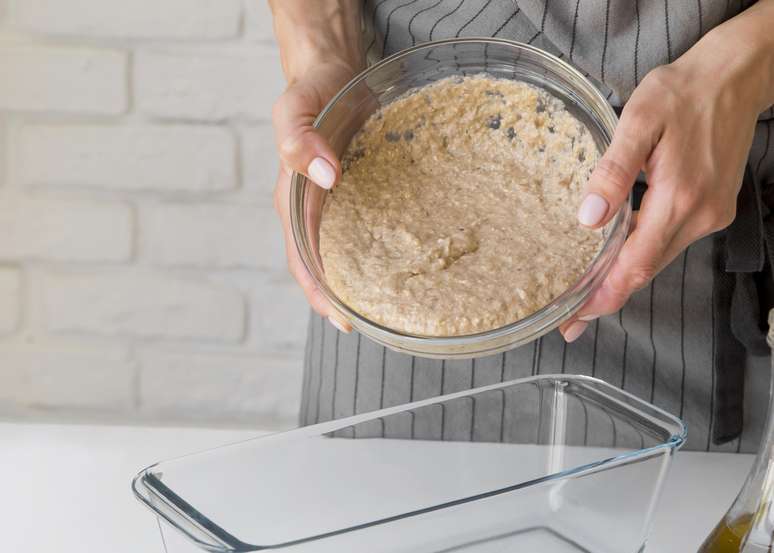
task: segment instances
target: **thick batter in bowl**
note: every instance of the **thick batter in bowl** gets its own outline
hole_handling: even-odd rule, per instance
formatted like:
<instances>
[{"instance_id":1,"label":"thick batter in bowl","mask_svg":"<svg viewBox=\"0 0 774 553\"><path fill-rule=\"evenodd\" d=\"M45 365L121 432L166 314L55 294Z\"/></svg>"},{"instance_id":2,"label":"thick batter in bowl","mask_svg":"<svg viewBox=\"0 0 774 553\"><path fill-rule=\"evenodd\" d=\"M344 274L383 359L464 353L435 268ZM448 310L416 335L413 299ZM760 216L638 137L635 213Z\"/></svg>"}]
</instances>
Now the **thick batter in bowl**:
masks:
<instances>
[{"instance_id":1,"label":"thick batter in bowl","mask_svg":"<svg viewBox=\"0 0 774 553\"><path fill-rule=\"evenodd\" d=\"M352 169L356 148L347 159L345 153L356 134L371 117L411 91L452 77L473 79L480 75L526 83L543 91L535 96L535 112L539 96L550 107L554 99L560 101L572 119L579 122L598 152L604 151L611 139L616 120L613 110L593 84L566 63L534 47L500 39L457 39L425 44L396 54L371 67L350 82L329 104L316 120L316 126ZM328 193L296 173L291 184L291 226L302 260L322 292L359 332L388 347L421 356L450 358L481 356L505 350L533 340L553 329L571 316L602 281L625 240L631 214L630 203L625 204L604 231L601 247L595 248L593 259L583 261L583 270L562 292L549 287L552 299L531 314L512 312L519 318L503 324L491 317L482 324L470 321L450 325L448 329L432 328L430 324L396 328L377 316L359 310L336 291L335 274L326 272L321 255L321 223ZM464 229L460 235L441 237L440 264L454 259L459 245L463 249L470 247L476 237ZM507 118L517 114L511 112L486 120L482 124L496 126L506 140L512 124ZM482 171L486 171L487 158L468 155L468 163L480 163ZM545 209L532 212L531 217L537 221L549 212ZM438 210L448 209L455 196L448 196L446 205L437 205ZM390 135L391 140L406 142L406 135ZM577 204L563 206L574 214ZM411 130L416 140L417 129L402 129L402 133ZM510 285L516 290L518 284L515 276ZM583 167L586 162L578 159L576 167ZM492 312L503 307L494 302ZM454 299L454 294L445 294L444 298ZM435 252L428 250L430 261ZM583 155L596 153L591 149ZM506 278L502 287L509 286Z\"/></svg>"}]
</instances>

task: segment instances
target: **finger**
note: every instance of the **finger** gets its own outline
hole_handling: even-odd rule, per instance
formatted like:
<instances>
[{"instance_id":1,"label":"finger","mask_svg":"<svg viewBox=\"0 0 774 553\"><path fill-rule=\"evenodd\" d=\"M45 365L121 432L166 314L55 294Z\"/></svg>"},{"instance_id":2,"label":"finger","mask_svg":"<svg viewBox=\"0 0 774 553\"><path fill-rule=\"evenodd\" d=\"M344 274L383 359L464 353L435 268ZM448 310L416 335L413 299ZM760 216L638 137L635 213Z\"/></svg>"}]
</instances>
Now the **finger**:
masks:
<instances>
[{"instance_id":1,"label":"finger","mask_svg":"<svg viewBox=\"0 0 774 553\"><path fill-rule=\"evenodd\" d=\"M581 336L589 324L600 316L617 312L621 309L631 294L624 299L619 298L611 303L598 290L572 318L560 325L559 330L566 342L571 343ZM672 241L668 247L655 273L659 273L677 258L681 253L685 255L687 247L697 239L693 233L685 233L681 232Z\"/></svg>"},{"instance_id":2,"label":"finger","mask_svg":"<svg viewBox=\"0 0 774 553\"><path fill-rule=\"evenodd\" d=\"M638 211L633 211L631 215L629 226L627 230L626 234L627 240L636 229L638 224L640 212Z\"/></svg>"},{"instance_id":3,"label":"finger","mask_svg":"<svg viewBox=\"0 0 774 553\"><path fill-rule=\"evenodd\" d=\"M684 226L684 214L674 201L673 189L669 187L649 190L644 197L635 228L628 238L605 280L573 317L559 327L566 340L578 338L572 334L580 328L575 323L583 322L587 323L601 316L613 313L619 310L634 292L646 286L659 271L678 253L682 238L678 239Z\"/></svg>"},{"instance_id":4,"label":"finger","mask_svg":"<svg viewBox=\"0 0 774 553\"><path fill-rule=\"evenodd\" d=\"M631 235L632 232L637 228L637 224L639 219L639 211L633 211L632 214L629 228L627 232L627 237Z\"/></svg>"},{"instance_id":5,"label":"finger","mask_svg":"<svg viewBox=\"0 0 774 553\"><path fill-rule=\"evenodd\" d=\"M281 169L287 176L292 177L293 171L293 169L289 166L281 159L280 160L280 167Z\"/></svg>"},{"instance_id":6,"label":"finger","mask_svg":"<svg viewBox=\"0 0 774 553\"><path fill-rule=\"evenodd\" d=\"M567 343L571 343L577 340L585 331L589 324L587 321L573 320L575 321L568 322L560 326L560 331Z\"/></svg>"},{"instance_id":7,"label":"finger","mask_svg":"<svg viewBox=\"0 0 774 553\"><path fill-rule=\"evenodd\" d=\"M310 306L321 316L327 319L339 330L346 333L351 332L352 328L348 321L336 311L320 290L306 269L295 248L287 247L288 265L290 272L299 284Z\"/></svg>"},{"instance_id":8,"label":"finger","mask_svg":"<svg viewBox=\"0 0 774 553\"><path fill-rule=\"evenodd\" d=\"M604 282L576 315L579 320L589 320L618 311L634 292L648 285L654 276L668 263L670 255L674 252L673 241L683 225L680 209L674 205L672 189L650 190L644 199L636 227L627 240Z\"/></svg>"},{"instance_id":9,"label":"finger","mask_svg":"<svg viewBox=\"0 0 774 553\"><path fill-rule=\"evenodd\" d=\"M290 226L289 207L289 194L290 178L284 173L280 173L277 182L277 189L275 193L275 207L279 215L283 230L288 267L291 274L299 284L310 306L321 316L329 319L332 324L344 332L351 332L351 326L330 303L320 290L313 278L304 265L297 250Z\"/></svg>"},{"instance_id":10,"label":"finger","mask_svg":"<svg viewBox=\"0 0 774 553\"><path fill-rule=\"evenodd\" d=\"M299 84L290 87L275 104L273 111L273 119L277 144L283 166L305 175L318 185L327 189L331 189L340 176L340 165L336 154L328 143L316 130L313 126L320 104L318 93Z\"/></svg>"},{"instance_id":11,"label":"finger","mask_svg":"<svg viewBox=\"0 0 774 553\"><path fill-rule=\"evenodd\" d=\"M568 343L574 341L582 335L586 328L588 321L579 321L584 325L573 325L574 322L578 321L578 316L583 312L579 311L559 326L559 331L565 338ZM632 217L629 229L627 233L627 238L636 229L639 216L639 211L632 212ZM573 327L572 331L569 327Z\"/></svg>"},{"instance_id":12,"label":"finger","mask_svg":"<svg viewBox=\"0 0 774 553\"><path fill-rule=\"evenodd\" d=\"M595 167L586 186L584 198L578 211L578 220L582 225L593 228L601 227L612 218L626 199L639 173L645 164L657 141L657 134L648 129L651 124L635 106L631 108L627 105L623 112L610 145Z\"/></svg>"}]
</instances>

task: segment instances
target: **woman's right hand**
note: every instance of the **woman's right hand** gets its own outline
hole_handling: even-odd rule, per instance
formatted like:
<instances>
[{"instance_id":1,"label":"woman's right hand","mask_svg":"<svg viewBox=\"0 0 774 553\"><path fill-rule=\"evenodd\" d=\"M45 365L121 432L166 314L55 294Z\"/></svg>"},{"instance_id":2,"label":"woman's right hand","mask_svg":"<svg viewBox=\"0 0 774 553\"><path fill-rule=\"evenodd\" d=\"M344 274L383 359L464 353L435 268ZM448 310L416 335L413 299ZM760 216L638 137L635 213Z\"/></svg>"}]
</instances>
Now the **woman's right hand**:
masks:
<instances>
[{"instance_id":1,"label":"woman's right hand","mask_svg":"<svg viewBox=\"0 0 774 553\"><path fill-rule=\"evenodd\" d=\"M325 189L332 188L341 175L341 166L336 154L324 138L317 133L313 126L314 120L327 103L356 73L357 69L344 62L330 60L315 64L299 78L291 80L286 90L275 103L272 114L275 136L281 164L274 194L274 206L279 215L283 229L288 267L292 275L300 285L312 308L342 331L349 332L351 327L327 300L317 286L301 260L290 229L289 202L290 181L293 170L306 175L311 181Z\"/></svg>"}]
</instances>

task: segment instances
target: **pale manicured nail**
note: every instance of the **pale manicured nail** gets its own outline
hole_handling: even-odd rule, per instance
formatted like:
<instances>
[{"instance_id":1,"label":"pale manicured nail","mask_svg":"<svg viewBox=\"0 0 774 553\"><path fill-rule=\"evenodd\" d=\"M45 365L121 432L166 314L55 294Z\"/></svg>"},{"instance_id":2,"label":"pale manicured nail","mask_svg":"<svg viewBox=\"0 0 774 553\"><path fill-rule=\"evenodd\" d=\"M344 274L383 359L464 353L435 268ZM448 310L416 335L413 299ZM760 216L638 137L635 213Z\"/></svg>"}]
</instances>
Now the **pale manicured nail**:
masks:
<instances>
[{"instance_id":1,"label":"pale manicured nail","mask_svg":"<svg viewBox=\"0 0 774 553\"><path fill-rule=\"evenodd\" d=\"M315 183L323 188L328 189L332 188L334 184L336 176L335 168L326 160L320 157L312 159L307 170L309 176Z\"/></svg>"},{"instance_id":2,"label":"pale manicured nail","mask_svg":"<svg viewBox=\"0 0 774 553\"><path fill-rule=\"evenodd\" d=\"M340 322L333 317L328 316L328 319L330 323L340 331L348 334L350 331L346 329L346 328L343 323Z\"/></svg>"},{"instance_id":3,"label":"pale manicured nail","mask_svg":"<svg viewBox=\"0 0 774 553\"><path fill-rule=\"evenodd\" d=\"M577 217L580 223L585 226L593 226L599 223L605 216L609 208L608 202L601 196L590 192L584 199L579 209Z\"/></svg>"},{"instance_id":4,"label":"pale manicured nail","mask_svg":"<svg viewBox=\"0 0 774 553\"><path fill-rule=\"evenodd\" d=\"M564 338L567 343L573 342L579 338L587 328L588 324L589 323L579 320L572 323L566 330L564 334Z\"/></svg>"},{"instance_id":5,"label":"pale manicured nail","mask_svg":"<svg viewBox=\"0 0 774 553\"><path fill-rule=\"evenodd\" d=\"M600 317L598 316L600 315L588 314L590 315L586 315L579 317L578 316L578 320L586 322L590 322L595 320Z\"/></svg>"}]
</instances>

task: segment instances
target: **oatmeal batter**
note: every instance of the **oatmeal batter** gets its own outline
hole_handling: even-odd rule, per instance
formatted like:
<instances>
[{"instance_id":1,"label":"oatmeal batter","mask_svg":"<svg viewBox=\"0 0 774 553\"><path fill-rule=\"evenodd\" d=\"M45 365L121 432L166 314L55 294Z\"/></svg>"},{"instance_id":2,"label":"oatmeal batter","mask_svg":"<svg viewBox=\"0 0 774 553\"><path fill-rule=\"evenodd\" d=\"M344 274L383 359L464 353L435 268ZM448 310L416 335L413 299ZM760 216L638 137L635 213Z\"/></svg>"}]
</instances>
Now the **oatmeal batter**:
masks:
<instances>
[{"instance_id":1,"label":"oatmeal batter","mask_svg":"<svg viewBox=\"0 0 774 553\"><path fill-rule=\"evenodd\" d=\"M325 201L320 230L320 253L329 286L348 306L377 323L407 333L437 336L463 335L498 328L536 312L574 284L590 264L602 244L602 233L580 227L575 218L583 187L600 154L588 130L564 108L563 102L527 83L477 76L445 79L401 97L373 114L353 139L343 159L343 179Z\"/></svg>"}]
</instances>

